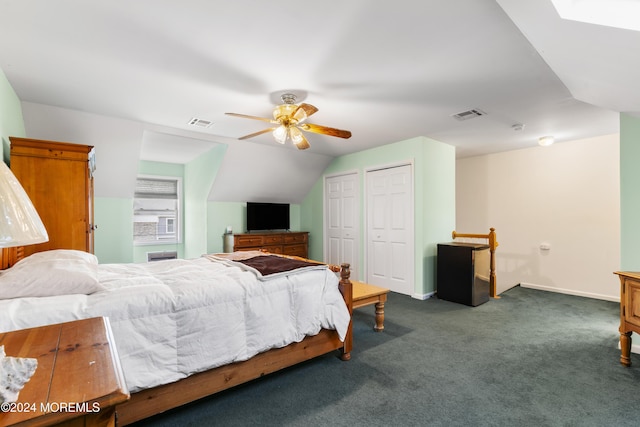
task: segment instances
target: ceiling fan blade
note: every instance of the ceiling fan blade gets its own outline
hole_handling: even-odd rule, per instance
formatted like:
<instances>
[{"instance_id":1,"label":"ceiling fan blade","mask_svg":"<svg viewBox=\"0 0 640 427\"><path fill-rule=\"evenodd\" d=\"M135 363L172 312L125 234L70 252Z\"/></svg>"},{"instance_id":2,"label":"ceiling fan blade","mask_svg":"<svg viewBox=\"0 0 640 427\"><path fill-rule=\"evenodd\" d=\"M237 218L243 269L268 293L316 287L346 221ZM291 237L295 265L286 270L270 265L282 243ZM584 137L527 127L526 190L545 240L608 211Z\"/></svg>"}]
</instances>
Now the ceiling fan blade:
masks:
<instances>
[{"instance_id":1,"label":"ceiling fan blade","mask_svg":"<svg viewBox=\"0 0 640 427\"><path fill-rule=\"evenodd\" d=\"M254 116L236 113L231 113L227 112L226 115L237 117L250 119L263 121L271 123L277 123L276 121L272 119Z\"/></svg>"},{"instance_id":2,"label":"ceiling fan blade","mask_svg":"<svg viewBox=\"0 0 640 427\"><path fill-rule=\"evenodd\" d=\"M342 130L334 128L318 125L307 123L305 123L298 126L303 130L310 132L348 139L351 137L351 132L346 130Z\"/></svg>"},{"instance_id":3,"label":"ceiling fan blade","mask_svg":"<svg viewBox=\"0 0 640 427\"><path fill-rule=\"evenodd\" d=\"M276 128L268 128L251 134L240 137L239 140L243 140L247 139L266 133L273 131Z\"/></svg>"},{"instance_id":4,"label":"ceiling fan blade","mask_svg":"<svg viewBox=\"0 0 640 427\"><path fill-rule=\"evenodd\" d=\"M294 112L291 116L297 121L300 122L304 120L319 110L316 107L310 104L301 103Z\"/></svg>"},{"instance_id":5,"label":"ceiling fan blade","mask_svg":"<svg viewBox=\"0 0 640 427\"><path fill-rule=\"evenodd\" d=\"M302 135L302 137L301 142L297 143L296 145L299 150L304 150L310 148L310 145L308 141L304 135Z\"/></svg>"},{"instance_id":6,"label":"ceiling fan blade","mask_svg":"<svg viewBox=\"0 0 640 427\"><path fill-rule=\"evenodd\" d=\"M302 150L310 148L310 144L304 135L297 126L293 126L289 128L289 135L291 139L298 149Z\"/></svg>"}]
</instances>

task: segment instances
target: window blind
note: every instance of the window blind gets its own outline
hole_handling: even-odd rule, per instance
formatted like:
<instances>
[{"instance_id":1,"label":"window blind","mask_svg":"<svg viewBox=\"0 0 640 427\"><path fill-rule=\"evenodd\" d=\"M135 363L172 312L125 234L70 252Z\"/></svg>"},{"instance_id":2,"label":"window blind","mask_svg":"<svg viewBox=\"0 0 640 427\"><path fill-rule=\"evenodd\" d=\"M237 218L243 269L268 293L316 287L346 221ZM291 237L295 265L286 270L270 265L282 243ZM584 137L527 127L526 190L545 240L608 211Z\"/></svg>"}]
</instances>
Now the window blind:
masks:
<instances>
[{"instance_id":1,"label":"window blind","mask_svg":"<svg viewBox=\"0 0 640 427\"><path fill-rule=\"evenodd\" d=\"M147 178L137 178L134 197L136 198L159 199L178 199L178 180Z\"/></svg>"}]
</instances>

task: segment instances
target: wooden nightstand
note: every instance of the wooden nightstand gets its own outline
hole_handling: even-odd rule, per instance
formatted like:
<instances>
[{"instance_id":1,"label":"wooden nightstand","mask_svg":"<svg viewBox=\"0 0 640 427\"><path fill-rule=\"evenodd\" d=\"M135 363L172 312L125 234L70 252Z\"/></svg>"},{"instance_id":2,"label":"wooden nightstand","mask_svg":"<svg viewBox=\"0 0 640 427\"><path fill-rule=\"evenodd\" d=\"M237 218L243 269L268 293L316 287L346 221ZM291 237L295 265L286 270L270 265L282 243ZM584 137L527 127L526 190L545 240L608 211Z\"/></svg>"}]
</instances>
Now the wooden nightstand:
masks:
<instances>
[{"instance_id":1,"label":"wooden nightstand","mask_svg":"<svg viewBox=\"0 0 640 427\"><path fill-rule=\"evenodd\" d=\"M631 360L630 358L633 332L640 333L640 272L614 272L619 276L621 285L620 298L620 323L619 327L620 337L621 356L620 361L623 366L631 366Z\"/></svg>"},{"instance_id":2,"label":"wooden nightstand","mask_svg":"<svg viewBox=\"0 0 640 427\"><path fill-rule=\"evenodd\" d=\"M100 317L9 332L0 334L0 345L4 345L7 356L37 358L38 366L35 373L20 393L18 401L9 408L9 412L0 412L0 426L43 426L57 425L72 426L115 426L115 405L126 401L129 397L108 319Z\"/></svg>"}]
</instances>

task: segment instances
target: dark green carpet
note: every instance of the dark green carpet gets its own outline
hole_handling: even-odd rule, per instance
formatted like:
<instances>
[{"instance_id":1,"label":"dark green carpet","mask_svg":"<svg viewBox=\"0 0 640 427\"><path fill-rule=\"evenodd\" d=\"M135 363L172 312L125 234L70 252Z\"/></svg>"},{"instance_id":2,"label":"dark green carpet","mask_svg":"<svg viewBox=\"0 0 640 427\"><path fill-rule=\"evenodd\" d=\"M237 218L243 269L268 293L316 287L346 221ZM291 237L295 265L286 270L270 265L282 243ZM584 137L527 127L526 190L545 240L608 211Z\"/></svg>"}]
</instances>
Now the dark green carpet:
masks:
<instances>
[{"instance_id":1,"label":"dark green carpet","mask_svg":"<svg viewBox=\"0 0 640 427\"><path fill-rule=\"evenodd\" d=\"M425 302L392 293L386 306L385 332L377 333L371 329L374 323L373 306L363 307L354 313L354 351L350 362L342 362L333 355L325 356L141 422L138 426L251 426L636 426L640 425L640 355L632 354L632 368L626 368L619 364L618 338L619 306L615 303L516 287L502 294L501 298L475 308L432 298Z\"/></svg>"}]
</instances>

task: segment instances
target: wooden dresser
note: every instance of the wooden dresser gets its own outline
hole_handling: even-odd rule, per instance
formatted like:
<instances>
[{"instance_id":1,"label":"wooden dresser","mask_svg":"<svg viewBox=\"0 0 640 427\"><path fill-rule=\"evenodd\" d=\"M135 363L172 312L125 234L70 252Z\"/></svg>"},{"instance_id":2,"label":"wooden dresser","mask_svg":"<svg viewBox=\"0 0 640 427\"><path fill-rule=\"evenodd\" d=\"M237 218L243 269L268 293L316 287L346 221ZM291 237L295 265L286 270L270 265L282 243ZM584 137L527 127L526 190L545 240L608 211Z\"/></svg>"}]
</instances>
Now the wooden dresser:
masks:
<instances>
[{"instance_id":1,"label":"wooden dresser","mask_svg":"<svg viewBox=\"0 0 640 427\"><path fill-rule=\"evenodd\" d=\"M0 417L0 426L45 426L56 425L72 427L78 426L115 427L115 406L128 400L129 396L108 319L99 317L9 332L0 333L0 345L4 345L7 356L36 358L39 362L35 373L20 392L17 403L4 404Z\"/></svg>"},{"instance_id":2,"label":"wooden dresser","mask_svg":"<svg viewBox=\"0 0 640 427\"><path fill-rule=\"evenodd\" d=\"M290 255L308 258L308 232L269 232L265 233L256 233L238 234L234 235L234 251L263 250L278 254Z\"/></svg>"},{"instance_id":3,"label":"wooden dresser","mask_svg":"<svg viewBox=\"0 0 640 427\"><path fill-rule=\"evenodd\" d=\"M620 361L622 365L631 366L630 353L632 341L631 336L633 332L640 333L640 272L614 272L619 276L621 284L620 303L620 328L619 326L620 338L621 356Z\"/></svg>"},{"instance_id":4,"label":"wooden dresser","mask_svg":"<svg viewBox=\"0 0 640 427\"><path fill-rule=\"evenodd\" d=\"M53 249L75 249L93 253L93 172L95 168L94 151L92 146L14 137L10 137L10 168L21 184L32 201L44 224L49 236L48 242L25 247L25 256L35 252Z\"/></svg>"}]
</instances>

